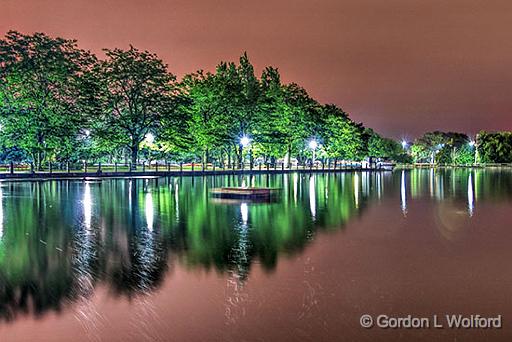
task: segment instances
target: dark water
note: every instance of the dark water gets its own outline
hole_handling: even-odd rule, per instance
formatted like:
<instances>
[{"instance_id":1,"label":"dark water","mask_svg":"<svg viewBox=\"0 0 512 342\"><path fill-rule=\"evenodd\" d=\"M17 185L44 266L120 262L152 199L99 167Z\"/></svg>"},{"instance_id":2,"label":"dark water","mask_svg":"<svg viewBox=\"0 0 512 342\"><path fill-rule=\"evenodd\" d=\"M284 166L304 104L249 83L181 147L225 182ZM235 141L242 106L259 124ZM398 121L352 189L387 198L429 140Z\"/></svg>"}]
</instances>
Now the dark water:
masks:
<instances>
[{"instance_id":1,"label":"dark water","mask_svg":"<svg viewBox=\"0 0 512 342\"><path fill-rule=\"evenodd\" d=\"M398 341L461 341L512 340L512 172L504 170L459 170L399 170L392 173L346 173L323 175L285 175L242 177L173 178L93 181L52 181L36 183L1 183L0 230L0 341ZM502 315L503 329L363 329L358 322L361 314L426 317L454 314L493 316ZM249 184L282 188L282 196L273 203L259 203L213 200L208 197L208 188Z\"/></svg>"}]
</instances>

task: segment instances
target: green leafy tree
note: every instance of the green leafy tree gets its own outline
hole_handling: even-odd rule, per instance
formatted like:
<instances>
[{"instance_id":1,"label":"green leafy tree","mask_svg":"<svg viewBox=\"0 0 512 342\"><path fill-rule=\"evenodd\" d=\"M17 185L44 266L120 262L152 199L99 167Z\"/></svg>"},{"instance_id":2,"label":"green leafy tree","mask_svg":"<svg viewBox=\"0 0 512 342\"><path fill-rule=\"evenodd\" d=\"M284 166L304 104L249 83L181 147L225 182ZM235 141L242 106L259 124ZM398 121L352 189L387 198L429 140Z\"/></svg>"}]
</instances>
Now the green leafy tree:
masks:
<instances>
[{"instance_id":1,"label":"green leafy tree","mask_svg":"<svg viewBox=\"0 0 512 342\"><path fill-rule=\"evenodd\" d=\"M255 75L253 66L250 62L246 52L240 57L238 66L233 63L226 63L222 62L217 68L216 75L219 93L218 99L222 102L231 123L228 127L228 140L231 146L227 148L234 151L239 165L241 164L243 155L243 147L240 140L241 136L251 136L255 128L259 115L261 94L260 83Z\"/></svg>"},{"instance_id":2,"label":"green leafy tree","mask_svg":"<svg viewBox=\"0 0 512 342\"><path fill-rule=\"evenodd\" d=\"M393 160L399 162L405 163L410 162L410 158L404 150L401 144L396 141L392 139L382 137L370 128L365 128L364 133L365 139L367 142L366 154L373 157L388 158Z\"/></svg>"},{"instance_id":3,"label":"green leafy tree","mask_svg":"<svg viewBox=\"0 0 512 342\"><path fill-rule=\"evenodd\" d=\"M442 163L453 163L456 150L469 143L469 138L466 134L453 132L444 132L437 131L425 133L420 139L416 139L410 151L415 162Z\"/></svg>"},{"instance_id":4,"label":"green leafy tree","mask_svg":"<svg viewBox=\"0 0 512 342\"><path fill-rule=\"evenodd\" d=\"M0 107L2 136L2 144L7 147L17 147L29 154L39 170L44 161L57 155L64 157L69 156L72 150L77 147L77 137L85 120L82 114L76 94L82 75L94 62L94 57L89 53L78 48L75 41L50 37L42 33L26 35L10 30L0 42Z\"/></svg>"},{"instance_id":5,"label":"green leafy tree","mask_svg":"<svg viewBox=\"0 0 512 342\"><path fill-rule=\"evenodd\" d=\"M512 132L487 132L483 131L478 134L477 141L479 160L484 163L512 163Z\"/></svg>"},{"instance_id":6,"label":"green leafy tree","mask_svg":"<svg viewBox=\"0 0 512 342\"><path fill-rule=\"evenodd\" d=\"M106 149L110 149L123 147L129 149L132 166L136 167L141 143L150 132L157 133L163 120L171 116L177 115L177 92L174 75L168 72L167 67L156 55L149 52L139 50L131 46L128 50L115 49L111 50L104 50L107 58L99 62L88 76L83 87L84 103L92 119L91 126L94 137L102 142Z\"/></svg>"},{"instance_id":7,"label":"green leafy tree","mask_svg":"<svg viewBox=\"0 0 512 342\"><path fill-rule=\"evenodd\" d=\"M190 101L183 107L188 116L188 128L191 138L190 150L199 150L203 155L203 162L207 163L209 154L212 150L221 148L229 143L229 128L232 123L227 113L227 109L221 99L221 90L217 76L216 74L199 72L185 76L182 85L187 98Z\"/></svg>"},{"instance_id":8,"label":"green leafy tree","mask_svg":"<svg viewBox=\"0 0 512 342\"><path fill-rule=\"evenodd\" d=\"M361 124L357 124L350 120L347 114L342 110L334 105L325 105L323 108L323 138L325 145L327 155L331 158L339 158L349 160L361 160L364 156L364 151L363 128Z\"/></svg>"}]
</instances>

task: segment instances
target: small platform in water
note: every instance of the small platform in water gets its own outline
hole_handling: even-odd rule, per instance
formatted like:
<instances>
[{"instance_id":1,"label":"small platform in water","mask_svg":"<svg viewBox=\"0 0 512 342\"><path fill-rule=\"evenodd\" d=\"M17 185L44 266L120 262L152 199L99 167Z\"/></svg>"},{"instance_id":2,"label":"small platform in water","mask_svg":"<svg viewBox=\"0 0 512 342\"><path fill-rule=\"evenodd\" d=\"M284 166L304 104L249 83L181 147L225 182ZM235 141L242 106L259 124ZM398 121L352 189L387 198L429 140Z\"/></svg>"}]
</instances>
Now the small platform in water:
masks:
<instances>
[{"instance_id":1,"label":"small platform in water","mask_svg":"<svg viewBox=\"0 0 512 342\"><path fill-rule=\"evenodd\" d=\"M280 189L274 188L248 187L224 187L220 188L215 188L210 191L211 195L216 198L237 199L268 199L277 196L279 193Z\"/></svg>"}]
</instances>

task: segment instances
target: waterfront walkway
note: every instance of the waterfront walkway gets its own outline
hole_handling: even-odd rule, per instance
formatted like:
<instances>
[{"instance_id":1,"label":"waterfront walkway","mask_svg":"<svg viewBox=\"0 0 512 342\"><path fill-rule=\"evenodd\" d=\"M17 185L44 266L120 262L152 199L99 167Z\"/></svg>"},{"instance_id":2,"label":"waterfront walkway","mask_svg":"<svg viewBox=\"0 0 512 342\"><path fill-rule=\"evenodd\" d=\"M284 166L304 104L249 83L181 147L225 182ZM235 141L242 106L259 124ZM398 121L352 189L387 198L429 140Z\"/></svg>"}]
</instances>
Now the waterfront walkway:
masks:
<instances>
[{"instance_id":1,"label":"waterfront walkway","mask_svg":"<svg viewBox=\"0 0 512 342\"><path fill-rule=\"evenodd\" d=\"M381 171L383 170L365 168L360 164L341 164L334 167L334 165L327 166L318 165L315 167L295 167L291 168L279 167L270 168L264 167L237 169L217 168L203 169L200 165L198 169L173 168L165 166L156 167L152 166L130 171L128 167L124 170L108 168L97 167L79 170L55 170L33 171L10 169L0 172L0 180L35 180L58 179L110 178L160 177L173 176L197 176L230 175L266 174L301 173L345 172L358 171Z\"/></svg>"}]
</instances>

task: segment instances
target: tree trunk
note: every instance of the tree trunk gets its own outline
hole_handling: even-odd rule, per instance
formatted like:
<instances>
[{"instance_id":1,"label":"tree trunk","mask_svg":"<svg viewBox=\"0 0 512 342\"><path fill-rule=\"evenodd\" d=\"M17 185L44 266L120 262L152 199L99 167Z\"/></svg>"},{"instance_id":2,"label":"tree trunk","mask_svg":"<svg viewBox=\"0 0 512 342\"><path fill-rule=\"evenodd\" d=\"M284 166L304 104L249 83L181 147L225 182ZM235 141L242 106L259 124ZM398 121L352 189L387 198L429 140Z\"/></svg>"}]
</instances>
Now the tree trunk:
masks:
<instances>
[{"instance_id":1,"label":"tree trunk","mask_svg":"<svg viewBox=\"0 0 512 342\"><path fill-rule=\"evenodd\" d=\"M43 165L42 161L43 159L43 155L41 151L38 151L37 154L36 167L38 171L43 171Z\"/></svg>"},{"instance_id":2,"label":"tree trunk","mask_svg":"<svg viewBox=\"0 0 512 342\"><path fill-rule=\"evenodd\" d=\"M243 156L243 147L244 146L240 145L238 147L238 167L240 170L242 166Z\"/></svg>"},{"instance_id":3,"label":"tree trunk","mask_svg":"<svg viewBox=\"0 0 512 342\"><path fill-rule=\"evenodd\" d=\"M137 168L138 149L138 144L130 147L131 153L131 166L132 170L136 170Z\"/></svg>"},{"instance_id":4,"label":"tree trunk","mask_svg":"<svg viewBox=\"0 0 512 342\"><path fill-rule=\"evenodd\" d=\"M292 147L291 149L291 144L288 144L288 168L291 169L291 153Z\"/></svg>"},{"instance_id":5,"label":"tree trunk","mask_svg":"<svg viewBox=\"0 0 512 342\"><path fill-rule=\"evenodd\" d=\"M204 148L202 162L205 166L208 162L209 156L209 151L207 148L205 150Z\"/></svg>"}]
</instances>

